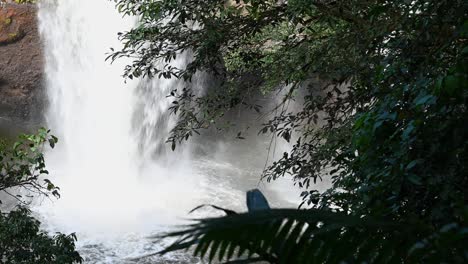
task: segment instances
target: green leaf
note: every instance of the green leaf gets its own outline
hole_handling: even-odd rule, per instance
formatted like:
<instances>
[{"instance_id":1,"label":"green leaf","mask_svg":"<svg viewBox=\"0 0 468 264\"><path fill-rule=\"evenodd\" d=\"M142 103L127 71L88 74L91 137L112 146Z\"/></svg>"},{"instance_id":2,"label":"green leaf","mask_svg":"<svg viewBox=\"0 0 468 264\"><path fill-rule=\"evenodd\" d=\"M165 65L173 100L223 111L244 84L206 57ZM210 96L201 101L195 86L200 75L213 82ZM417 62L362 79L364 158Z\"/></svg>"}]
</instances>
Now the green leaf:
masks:
<instances>
[{"instance_id":1,"label":"green leaf","mask_svg":"<svg viewBox=\"0 0 468 264\"><path fill-rule=\"evenodd\" d=\"M414 160L409 163L406 167L407 170L411 170L413 168L417 165L423 162L421 159L416 159L418 160Z\"/></svg>"},{"instance_id":2,"label":"green leaf","mask_svg":"<svg viewBox=\"0 0 468 264\"><path fill-rule=\"evenodd\" d=\"M430 95L424 95L426 96L422 96L415 99L415 102L414 102L416 106L424 105L425 104L429 102L434 100L435 98L434 96Z\"/></svg>"},{"instance_id":3,"label":"green leaf","mask_svg":"<svg viewBox=\"0 0 468 264\"><path fill-rule=\"evenodd\" d=\"M50 147L52 148L56 147L55 146L56 141L55 140L51 138L51 139L48 140L49 142Z\"/></svg>"},{"instance_id":4,"label":"green leaf","mask_svg":"<svg viewBox=\"0 0 468 264\"><path fill-rule=\"evenodd\" d=\"M414 174L409 174L408 176L408 180L412 183L416 185L422 185L422 182L420 177Z\"/></svg>"}]
</instances>

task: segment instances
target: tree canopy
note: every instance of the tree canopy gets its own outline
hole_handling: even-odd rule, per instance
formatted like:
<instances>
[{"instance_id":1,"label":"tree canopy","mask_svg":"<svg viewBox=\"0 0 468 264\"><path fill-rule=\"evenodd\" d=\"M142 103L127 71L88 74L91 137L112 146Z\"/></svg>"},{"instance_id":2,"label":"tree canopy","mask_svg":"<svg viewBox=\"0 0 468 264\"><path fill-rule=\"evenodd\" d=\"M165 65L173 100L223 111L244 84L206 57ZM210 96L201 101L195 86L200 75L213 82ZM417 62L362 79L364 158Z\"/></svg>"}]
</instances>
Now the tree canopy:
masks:
<instances>
[{"instance_id":1,"label":"tree canopy","mask_svg":"<svg viewBox=\"0 0 468 264\"><path fill-rule=\"evenodd\" d=\"M140 17L140 23L133 29L120 35L124 48L113 53L109 58L130 57L134 62L125 69L125 77L169 78L174 77L186 80L187 86L170 94L174 101L172 112L178 116L178 122L168 141L173 147L204 129L220 125L223 116L236 107L244 107L253 111L266 111L250 100L252 93L275 94L282 90L284 95L259 132L271 133L288 141L294 139L293 149L264 171L263 177L270 181L288 174L293 176L294 183L304 188L302 207L343 213L359 217L371 217L406 225L425 227L410 235L401 234L399 261L405 262L416 249L424 251L417 260L421 262L467 262L466 237L468 209L466 205L468 132L467 98L468 92L468 2L461 0L366 1L300 0L279 1L267 0L225 1L217 0L158 1L146 0L119 0L115 2L120 12ZM188 83L200 71L221 79L202 96ZM185 68L175 68L170 62L185 52L193 55ZM314 184L325 177L331 178L333 186L322 194L314 189ZM290 111L286 106L290 100L304 100L300 111ZM363 245L357 242L351 242L349 254L336 262L347 259ZM243 77L250 74L260 77L260 82L244 83ZM394 235L387 233L380 238L384 241ZM377 262L370 253L366 261ZM322 84L312 81L318 78Z\"/></svg>"}]
</instances>

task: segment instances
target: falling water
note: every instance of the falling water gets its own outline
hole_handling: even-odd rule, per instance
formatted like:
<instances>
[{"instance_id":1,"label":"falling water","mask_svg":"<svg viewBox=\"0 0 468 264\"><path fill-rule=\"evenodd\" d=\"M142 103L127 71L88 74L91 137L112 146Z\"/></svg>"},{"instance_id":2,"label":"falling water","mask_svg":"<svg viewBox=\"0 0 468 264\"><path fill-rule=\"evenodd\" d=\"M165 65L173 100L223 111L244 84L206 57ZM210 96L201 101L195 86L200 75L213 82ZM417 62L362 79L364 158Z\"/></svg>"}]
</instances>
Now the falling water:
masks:
<instances>
[{"instance_id":1,"label":"falling water","mask_svg":"<svg viewBox=\"0 0 468 264\"><path fill-rule=\"evenodd\" d=\"M49 107L46 114L47 125L59 139L58 147L47 154L47 162L52 179L61 189L62 199L51 201L45 200L38 203L36 210L44 220L45 226L49 231L78 232L80 250L89 263L125 263L125 259L153 252L162 246L147 239L146 235L162 230L186 216L187 211L200 203L209 202L241 210L244 202L244 190L257 187L259 170L242 170L228 162L220 161L215 158L191 158L189 149L182 150L175 155L164 155L165 149L164 141L175 121L166 114L170 103L166 97L170 90L182 84L175 80L134 80L125 82L121 76L124 66L130 62L122 58L112 65L104 60L110 47L119 48L117 33L131 28L136 22L135 18L123 17L116 12L113 1L101 0L60 0L41 3L39 12L40 28L45 45L47 88ZM183 64L185 59L182 55L175 63Z\"/></svg>"},{"instance_id":2,"label":"falling water","mask_svg":"<svg viewBox=\"0 0 468 264\"><path fill-rule=\"evenodd\" d=\"M200 200L203 195L197 191L203 182L202 176L190 172L190 166L182 159L170 169L160 164L147 162L148 155L140 155L139 141L157 137L148 132L143 135L137 131L149 131L157 125L165 109L153 111L152 106L161 102L160 107L164 107L164 97L153 92L152 96L155 101L150 104L142 98L149 98L138 91L137 87L143 84L135 81L125 83L122 77L123 67L128 61L122 60L112 65L105 61L106 53L110 47L119 47L117 32L128 29L134 25L134 18L123 19L115 10L112 2L91 0L66 0L53 3L43 3L40 8L40 27L45 44L47 83L47 91L50 104L46 117L48 125L60 139L57 149L48 153L48 165L55 183L61 187L63 198L50 204L43 202L39 208L49 224L66 232L75 231L94 238L153 229L158 225L173 222L176 215L183 216L193 205L193 200ZM140 110L144 110L140 115L140 124L131 121ZM161 87L169 87L173 81L168 80L159 82ZM144 152L150 151L156 146L146 146ZM162 93L167 91L154 89ZM149 85L158 83L145 83Z\"/></svg>"}]
</instances>

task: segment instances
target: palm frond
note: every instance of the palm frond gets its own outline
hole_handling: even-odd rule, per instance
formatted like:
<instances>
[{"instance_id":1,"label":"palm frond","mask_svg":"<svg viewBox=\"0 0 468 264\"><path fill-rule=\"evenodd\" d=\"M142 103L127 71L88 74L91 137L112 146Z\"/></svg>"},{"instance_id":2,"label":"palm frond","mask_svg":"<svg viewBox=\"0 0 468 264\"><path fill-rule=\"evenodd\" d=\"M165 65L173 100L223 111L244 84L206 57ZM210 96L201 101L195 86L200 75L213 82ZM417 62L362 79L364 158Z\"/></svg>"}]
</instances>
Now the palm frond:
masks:
<instances>
[{"instance_id":1,"label":"palm frond","mask_svg":"<svg viewBox=\"0 0 468 264\"><path fill-rule=\"evenodd\" d=\"M384 243L398 243L397 237L390 235L386 230L398 230L402 227L395 224L328 211L320 210L272 209L239 214L233 214L222 217L193 220L194 223L186 226L180 230L164 234L159 238L179 238L174 243L159 253L162 254L183 249L193 249L194 255L198 257L205 258L210 262L217 260L229 263L249 263L261 260L273 263L338 263L345 260L375 262L380 256L379 252ZM392 261L392 258L399 258L397 250L393 252L386 252L384 262Z\"/></svg>"},{"instance_id":2,"label":"palm frond","mask_svg":"<svg viewBox=\"0 0 468 264\"><path fill-rule=\"evenodd\" d=\"M210 204L203 204L201 205L200 205L190 211L189 214L194 212L202 208L207 207L212 207L212 208L217 210L222 211L227 215L238 214L235 211Z\"/></svg>"}]
</instances>

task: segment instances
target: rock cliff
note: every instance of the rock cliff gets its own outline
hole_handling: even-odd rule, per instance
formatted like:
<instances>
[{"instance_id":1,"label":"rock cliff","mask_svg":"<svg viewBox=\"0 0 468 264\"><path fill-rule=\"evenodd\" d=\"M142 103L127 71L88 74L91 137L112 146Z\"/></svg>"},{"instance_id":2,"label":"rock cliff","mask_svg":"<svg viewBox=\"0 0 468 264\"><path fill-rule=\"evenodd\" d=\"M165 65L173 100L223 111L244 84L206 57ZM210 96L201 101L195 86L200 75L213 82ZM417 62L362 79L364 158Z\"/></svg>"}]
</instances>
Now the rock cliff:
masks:
<instances>
[{"instance_id":1,"label":"rock cliff","mask_svg":"<svg viewBox=\"0 0 468 264\"><path fill-rule=\"evenodd\" d=\"M37 13L37 9L36 5L24 4L5 3L0 0L0 126L7 124L16 124L30 122L38 122L42 116L41 111L43 107L43 95L42 97L44 83L42 47L38 30Z\"/></svg>"}]
</instances>

